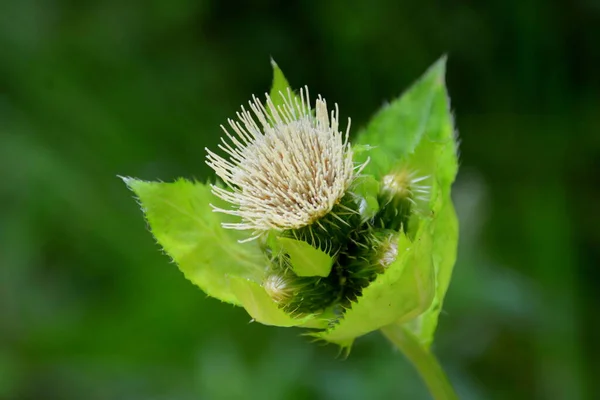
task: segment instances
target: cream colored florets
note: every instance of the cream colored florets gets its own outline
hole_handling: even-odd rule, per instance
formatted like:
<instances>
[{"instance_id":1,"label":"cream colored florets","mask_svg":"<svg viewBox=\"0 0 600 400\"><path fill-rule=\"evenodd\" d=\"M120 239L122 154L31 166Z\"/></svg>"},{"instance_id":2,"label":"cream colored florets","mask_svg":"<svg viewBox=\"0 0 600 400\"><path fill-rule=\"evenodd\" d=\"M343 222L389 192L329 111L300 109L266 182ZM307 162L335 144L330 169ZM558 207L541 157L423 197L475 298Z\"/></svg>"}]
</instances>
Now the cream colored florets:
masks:
<instances>
[{"instance_id":1,"label":"cream colored florets","mask_svg":"<svg viewBox=\"0 0 600 400\"><path fill-rule=\"evenodd\" d=\"M241 222L222 224L227 228L253 231L256 237L266 231L296 229L309 225L328 213L343 196L354 178L354 168L351 149L348 140L350 124L344 134L337 129L339 124L337 104L329 116L325 100L320 97L316 100L314 115L311 107L307 89L300 91L300 99L295 98L289 89L287 95L281 94L285 104L276 107L267 94L265 106L255 96L249 103L251 112L242 107L242 111L237 114L238 120L228 120L229 125L235 134L222 127L228 139L223 138L219 148L227 154L227 159L207 149L207 163L229 188L212 187L213 193L234 206L230 209L214 207L216 211L241 217Z\"/></svg>"},{"instance_id":2,"label":"cream colored florets","mask_svg":"<svg viewBox=\"0 0 600 400\"><path fill-rule=\"evenodd\" d=\"M381 243L379 247L377 252L378 258L378 262L382 268L386 268L397 259L398 253L398 239L397 235L388 235Z\"/></svg>"},{"instance_id":3,"label":"cream colored florets","mask_svg":"<svg viewBox=\"0 0 600 400\"><path fill-rule=\"evenodd\" d=\"M274 274L267 277L263 283L263 287L269 296L277 303L283 303L290 300L294 296L294 291L284 277L280 275Z\"/></svg>"}]
</instances>

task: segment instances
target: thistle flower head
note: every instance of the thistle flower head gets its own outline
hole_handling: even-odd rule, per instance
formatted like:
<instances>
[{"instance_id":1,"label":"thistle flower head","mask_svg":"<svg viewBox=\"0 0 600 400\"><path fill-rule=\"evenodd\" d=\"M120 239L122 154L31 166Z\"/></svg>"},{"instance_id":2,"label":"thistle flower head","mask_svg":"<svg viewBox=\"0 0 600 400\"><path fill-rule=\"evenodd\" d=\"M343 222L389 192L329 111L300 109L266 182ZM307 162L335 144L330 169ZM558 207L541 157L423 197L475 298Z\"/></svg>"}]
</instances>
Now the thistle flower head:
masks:
<instances>
[{"instance_id":1,"label":"thistle flower head","mask_svg":"<svg viewBox=\"0 0 600 400\"><path fill-rule=\"evenodd\" d=\"M213 193L232 205L232 210L214 207L216 211L241 217L241 222L222 224L226 228L253 231L256 237L269 230L283 231L308 226L331 211L344 195L355 175L351 149L348 140L350 124L344 134L338 130L338 107L329 114L325 100L318 96L313 116L307 88L301 91L298 99L288 88L287 96L282 93L283 105L277 107L267 94L265 106L255 97L249 102L250 112L243 107L237 114L238 121L228 120L232 133L222 126L228 140L222 139L219 148L227 154L225 158L207 149L207 163L225 183L229 188L212 187Z\"/></svg>"},{"instance_id":2,"label":"thistle flower head","mask_svg":"<svg viewBox=\"0 0 600 400\"><path fill-rule=\"evenodd\" d=\"M230 120L216 152L208 151L206 161L225 184L211 186L182 179L171 183L149 182L125 177L125 182L137 195L156 239L190 280L211 296L245 308L254 320L269 325L311 328L310 335L349 348L355 338L378 329L400 329L415 336L416 343L428 345L431 341L455 258L458 228L450 195L452 182L458 167L455 136L443 81L445 63L441 60L401 98L379 111L357 139L356 162L348 140L349 128L340 133L337 106L328 111L325 100L319 97L311 104L307 90L278 92L289 84L275 63L272 93L278 93L277 97L259 100L255 97ZM426 125L427 135L411 128L425 111L431 116ZM261 238L243 246L237 244L241 235L245 241ZM371 155L375 164L364 171Z\"/></svg>"}]
</instances>

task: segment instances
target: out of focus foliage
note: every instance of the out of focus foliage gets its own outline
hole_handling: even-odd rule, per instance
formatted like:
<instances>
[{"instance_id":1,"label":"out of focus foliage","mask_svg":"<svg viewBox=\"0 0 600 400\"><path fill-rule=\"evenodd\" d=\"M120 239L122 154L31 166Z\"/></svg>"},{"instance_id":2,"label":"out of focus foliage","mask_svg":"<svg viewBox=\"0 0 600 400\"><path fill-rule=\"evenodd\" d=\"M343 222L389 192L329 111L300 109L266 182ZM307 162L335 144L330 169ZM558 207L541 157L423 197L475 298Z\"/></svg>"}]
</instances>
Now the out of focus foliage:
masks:
<instances>
[{"instance_id":1,"label":"out of focus foliage","mask_svg":"<svg viewBox=\"0 0 600 400\"><path fill-rule=\"evenodd\" d=\"M270 87L269 57L273 55L293 83L306 84L340 106L342 116L352 116L355 133L384 99L392 99L442 53L449 52L448 80L461 137L461 172L453 190L462 228L459 255L434 347L463 399L593 399L600 368L599 322L600 246L599 180L600 162L600 5L592 0L566 2L512 1L423 3L386 0L350 4L344 1L283 3L265 0L244 5L228 1L131 1L7 0L0 2L0 362L0 399L201 399L246 398L302 399L427 398L426 391L410 366L377 333L358 340L348 360L336 358L336 348L315 346L297 332L252 324L244 311L205 297L157 249L117 173L148 179L209 178L203 147L214 147L220 134L218 126L254 93L260 94Z\"/></svg>"}]
</instances>

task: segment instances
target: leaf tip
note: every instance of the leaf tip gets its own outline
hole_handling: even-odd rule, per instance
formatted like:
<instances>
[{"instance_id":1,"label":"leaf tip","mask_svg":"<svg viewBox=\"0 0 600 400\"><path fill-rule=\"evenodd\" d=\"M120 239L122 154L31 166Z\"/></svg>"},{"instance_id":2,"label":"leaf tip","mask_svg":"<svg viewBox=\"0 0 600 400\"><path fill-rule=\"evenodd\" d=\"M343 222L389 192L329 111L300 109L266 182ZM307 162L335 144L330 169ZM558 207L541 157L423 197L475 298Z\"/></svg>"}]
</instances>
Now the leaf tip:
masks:
<instances>
[{"instance_id":1,"label":"leaf tip","mask_svg":"<svg viewBox=\"0 0 600 400\"><path fill-rule=\"evenodd\" d=\"M121 179L126 186L131 190L133 190L133 187L132 187L137 179L132 177L128 176L117 175L117 178Z\"/></svg>"},{"instance_id":2,"label":"leaf tip","mask_svg":"<svg viewBox=\"0 0 600 400\"><path fill-rule=\"evenodd\" d=\"M445 80L447 62L449 54L445 53L429 68L428 72L437 75L437 83L444 84L444 78Z\"/></svg>"},{"instance_id":3,"label":"leaf tip","mask_svg":"<svg viewBox=\"0 0 600 400\"><path fill-rule=\"evenodd\" d=\"M272 56L270 58L270 63L272 67L274 70L279 69L278 65Z\"/></svg>"},{"instance_id":4,"label":"leaf tip","mask_svg":"<svg viewBox=\"0 0 600 400\"><path fill-rule=\"evenodd\" d=\"M123 182L127 184L127 182L134 178L131 177L119 175L115 175L118 176L116 177L122 180Z\"/></svg>"},{"instance_id":5,"label":"leaf tip","mask_svg":"<svg viewBox=\"0 0 600 400\"><path fill-rule=\"evenodd\" d=\"M146 182L144 182L144 181L133 177L117 175L117 177L121 179L130 190L137 194L137 189L139 189L140 185Z\"/></svg>"}]
</instances>

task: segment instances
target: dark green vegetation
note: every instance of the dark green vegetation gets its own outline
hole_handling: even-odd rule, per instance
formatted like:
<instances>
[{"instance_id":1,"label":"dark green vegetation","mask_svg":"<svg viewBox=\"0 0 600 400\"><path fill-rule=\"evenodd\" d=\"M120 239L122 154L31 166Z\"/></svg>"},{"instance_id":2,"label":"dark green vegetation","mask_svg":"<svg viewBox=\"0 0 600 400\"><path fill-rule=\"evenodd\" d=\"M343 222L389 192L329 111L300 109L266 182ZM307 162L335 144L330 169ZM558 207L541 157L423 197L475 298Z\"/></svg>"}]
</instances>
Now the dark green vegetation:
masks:
<instances>
[{"instance_id":1,"label":"dark green vegetation","mask_svg":"<svg viewBox=\"0 0 600 400\"><path fill-rule=\"evenodd\" d=\"M271 82L270 55L275 58L293 84L306 84L339 105L342 118L352 116L355 134L384 99L392 99L445 51L449 53L447 81L461 134L461 171L453 191L461 223L459 258L441 317L434 348L463 399L593 399L599 367L599 238L600 80L598 72L600 9L593 1L552 2L492 1L436 4L380 1L353 6L341 1L278 5L268 0L244 7L219 1L81 1L3 0L0 5L0 399L88 399L309 398L352 399L401 397L426 400L427 394L412 368L377 333L357 341L348 360L335 359L337 348L316 346L294 331L249 324L245 311L207 298L158 252L130 195L116 175L125 174L147 179L207 178L203 147L214 147L221 133L218 127L255 93L267 92Z\"/></svg>"}]
</instances>

